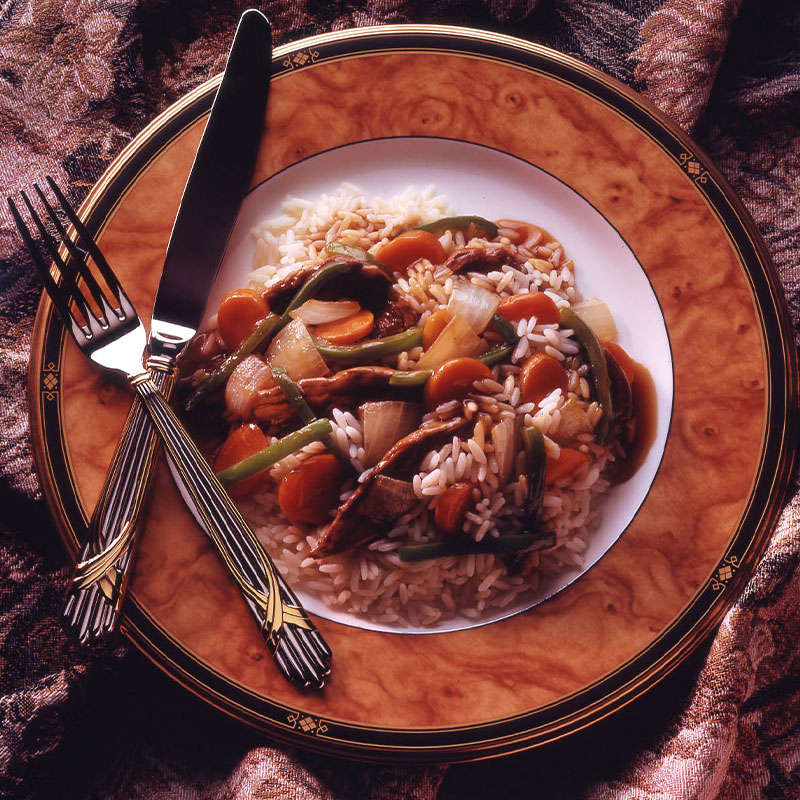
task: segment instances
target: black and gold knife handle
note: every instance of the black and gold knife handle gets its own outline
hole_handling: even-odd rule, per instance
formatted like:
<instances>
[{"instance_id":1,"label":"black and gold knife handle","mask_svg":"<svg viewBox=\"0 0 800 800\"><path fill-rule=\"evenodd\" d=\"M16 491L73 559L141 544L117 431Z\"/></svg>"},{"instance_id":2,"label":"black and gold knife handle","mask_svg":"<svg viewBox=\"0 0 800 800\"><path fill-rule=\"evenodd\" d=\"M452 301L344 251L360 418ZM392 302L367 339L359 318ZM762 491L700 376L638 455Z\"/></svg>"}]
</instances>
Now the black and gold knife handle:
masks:
<instances>
[{"instance_id":1,"label":"black and gold knife handle","mask_svg":"<svg viewBox=\"0 0 800 800\"><path fill-rule=\"evenodd\" d=\"M117 628L141 515L152 482L153 466L159 450L159 437L145 408L135 395L129 412L103 488L89 525L87 539L81 551L62 613L66 622L82 643L108 635ZM154 383L163 396L169 399L174 383L175 368L162 360L148 363Z\"/></svg>"},{"instance_id":2,"label":"black and gold knife handle","mask_svg":"<svg viewBox=\"0 0 800 800\"><path fill-rule=\"evenodd\" d=\"M262 633L279 668L286 677L304 687L321 688L330 669L331 650L302 608L294 594L283 580L269 557L153 382L147 373L131 378L131 383L144 403L163 440L178 488L189 508L214 543L240 590L248 607L260 626Z\"/></svg>"}]
</instances>

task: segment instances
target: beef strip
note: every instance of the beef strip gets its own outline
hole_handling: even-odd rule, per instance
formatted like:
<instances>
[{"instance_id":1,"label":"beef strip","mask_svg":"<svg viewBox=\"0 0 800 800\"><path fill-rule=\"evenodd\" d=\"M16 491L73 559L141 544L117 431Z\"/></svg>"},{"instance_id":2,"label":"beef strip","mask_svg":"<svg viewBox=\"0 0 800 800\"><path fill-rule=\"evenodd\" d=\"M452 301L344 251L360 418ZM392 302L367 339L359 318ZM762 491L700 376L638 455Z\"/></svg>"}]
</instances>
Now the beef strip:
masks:
<instances>
[{"instance_id":1,"label":"beef strip","mask_svg":"<svg viewBox=\"0 0 800 800\"><path fill-rule=\"evenodd\" d=\"M504 246L491 244L486 247L468 247L455 250L442 265L453 272L461 272L461 271L486 273L492 270L498 269L504 265L517 265L519 261L518 257L514 255Z\"/></svg>"}]
</instances>

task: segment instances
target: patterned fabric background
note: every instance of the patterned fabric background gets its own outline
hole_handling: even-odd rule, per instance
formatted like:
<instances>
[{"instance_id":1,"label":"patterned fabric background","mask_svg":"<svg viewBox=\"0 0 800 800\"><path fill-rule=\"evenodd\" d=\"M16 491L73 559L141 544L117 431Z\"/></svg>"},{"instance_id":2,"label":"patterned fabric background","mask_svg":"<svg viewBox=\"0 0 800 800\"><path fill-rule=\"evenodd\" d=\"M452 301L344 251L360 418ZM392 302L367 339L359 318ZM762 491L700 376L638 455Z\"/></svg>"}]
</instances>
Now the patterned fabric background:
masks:
<instances>
[{"instance_id":1,"label":"patterned fabric background","mask_svg":"<svg viewBox=\"0 0 800 800\"><path fill-rule=\"evenodd\" d=\"M89 652L72 646L57 626L58 613L69 570L43 503L31 460L25 391L30 335L40 289L3 205L0 215L0 716L0 796L62 798L396 798L562 797L567 798L800 798L800 498L793 492L762 563L712 643L659 696L567 745L486 764L420 769L359 765L274 745L204 707L124 645ZM446 22L509 32L573 54L641 91L695 137L729 179L754 216L777 264L796 325L800 315L800 7L795 0L550 0L374 0L366 2L293 0L255 4L271 17L278 44L327 30L385 22ZM174 3L169 0L1 0L0 5L0 196L10 195L49 174L79 203L109 162L141 127L187 90L221 70L239 13L249 5L238 0ZM112 706L116 727L107 727Z\"/></svg>"}]
</instances>

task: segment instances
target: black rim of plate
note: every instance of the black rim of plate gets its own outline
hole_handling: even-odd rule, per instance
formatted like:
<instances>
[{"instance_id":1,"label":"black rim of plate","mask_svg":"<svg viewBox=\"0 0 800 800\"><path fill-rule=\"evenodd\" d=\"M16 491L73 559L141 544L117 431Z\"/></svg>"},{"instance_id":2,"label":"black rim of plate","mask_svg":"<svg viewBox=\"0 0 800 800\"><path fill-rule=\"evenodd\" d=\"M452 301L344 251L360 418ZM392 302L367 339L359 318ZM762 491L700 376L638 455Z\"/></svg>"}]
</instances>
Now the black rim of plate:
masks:
<instances>
[{"instance_id":1,"label":"black rim of plate","mask_svg":"<svg viewBox=\"0 0 800 800\"><path fill-rule=\"evenodd\" d=\"M274 77L339 59L375 53L429 51L494 60L548 76L590 95L648 136L682 168L708 202L739 254L761 322L769 377L766 423L759 463L747 509L717 566L679 616L641 652L598 681L552 704L510 718L462 727L399 729L354 724L309 714L253 693L208 666L171 637L131 598L121 627L144 654L186 688L226 713L293 743L313 749L370 760L455 761L497 756L554 741L617 711L669 675L716 628L760 556L780 512L794 457L795 421L797 414L797 358L782 289L756 226L723 177L690 139L632 90L576 60L540 46L499 34L445 26L411 26L399 25L346 31L314 37L276 49L273 61ZM79 501L62 434L60 394L60 376L64 331L48 302L43 301L34 353L40 357L40 369L30 375L30 402L43 430L43 447L35 454L51 508L72 548L86 530L87 516ZM219 77L200 86L151 123L112 164L84 204L87 226L93 233L102 229L127 189L151 160L182 132L209 111Z\"/></svg>"}]
</instances>

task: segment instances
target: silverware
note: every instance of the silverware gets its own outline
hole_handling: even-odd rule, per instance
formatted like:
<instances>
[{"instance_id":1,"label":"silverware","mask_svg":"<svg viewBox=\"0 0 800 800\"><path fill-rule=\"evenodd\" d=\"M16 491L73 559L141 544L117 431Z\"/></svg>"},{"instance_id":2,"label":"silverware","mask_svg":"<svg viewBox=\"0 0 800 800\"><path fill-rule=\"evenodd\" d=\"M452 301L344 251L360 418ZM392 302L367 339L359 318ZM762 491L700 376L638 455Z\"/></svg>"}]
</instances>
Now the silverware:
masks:
<instances>
[{"instance_id":1,"label":"silverware","mask_svg":"<svg viewBox=\"0 0 800 800\"><path fill-rule=\"evenodd\" d=\"M181 202L169 242L152 318L147 364L153 382L168 401L172 391L176 357L196 332L243 198L248 187L259 146L270 81L272 45L269 21L259 12L251 9L242 15L223 76ZM151 483L152 467L158 453L158 438L142 403L134 400L95 511L64 607L64 619L82 643L109 633L117 627L140 516Z\"/></svg>"},{"instance_id":2,"label":"silverware","mask_svg":"<svg viewBox=\"0 0 800 800\"><path fill-rule=\"evenodd\" d=\"M59 274L56 280L38 248L12 198L7 198L10 210L55 307L80 350L96 364L125 375L139 397L163 441L177 470L175 477L181 493L191 511L199 517L256 618L275 661L285 676L305 687L321 687L329 670L330 650L286 584L152 380L150 371L142 365L142 354L148 336L134 308L94 241L51 178L47 177L50 187L77 234L73 242L55 211L38 185L35 189L69 256L66 260L25 193L20 195ZM103 289L86 263L91 257L109 291ZM118 534L121 542L131 534L125 528Z\"/></svg>"}]
</instances>

